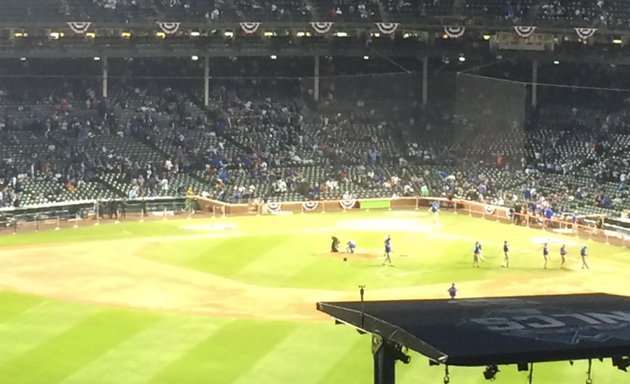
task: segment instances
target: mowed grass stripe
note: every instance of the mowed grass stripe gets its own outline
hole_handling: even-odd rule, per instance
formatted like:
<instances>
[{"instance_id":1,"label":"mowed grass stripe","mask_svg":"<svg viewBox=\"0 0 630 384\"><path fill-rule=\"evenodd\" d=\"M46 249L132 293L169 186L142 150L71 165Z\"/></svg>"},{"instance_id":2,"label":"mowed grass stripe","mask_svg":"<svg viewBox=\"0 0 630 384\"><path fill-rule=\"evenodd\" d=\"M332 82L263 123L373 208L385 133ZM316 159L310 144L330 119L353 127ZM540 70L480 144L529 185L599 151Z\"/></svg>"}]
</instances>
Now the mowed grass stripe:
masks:
<instances>
[{"instance_id":1,"label":"mowed grass stripe","mask_svg":"<svg viewBox=\"0 0 630 384\"><path fill-rule=\"evenodd\" d=\"M36 348L40 345L72 328L82 321L94 314L97 310L90 307L51 301L42 301L37 305L24 311L20 314L0 321L0 366Z\"/></svg>"},{"instance_id":2,"label":"mowed grass stripe","mask_svg":"<svg viewBox=\"0 0 630 384\"><path fill-rule=\"evenodd\" d=\"M286 235L281 237L274 236L263 244L255 251L257 257L237 271L232 277L238 280L245 281L254 281L259 284L267 286L284 286L283 282L293 276L296 272L310 267L318 261L319 255L315 251L319 250L326 254L326 248L318 249L313 245L317 243L317 235L309 236L307 235L295 236Z\"/></svg>"},{"instance_id":3,"label":"mowed grass stripe","mask_svg":"<svg viewBox=\"0 0 630 384\"><path fill-rule=\"evenodd\" d=\"M341 356L333 366L330 366L321 379L317 381L317 384L344 383L367 383L371 382L373 375L372 366L371 339L369 335L364 335L364 337L357 337L353 342L350 340L347 347L342 345L343 342L339 342L337 346L346 350L346 353ZM345 332L355 332L351 329L346 327Z\"/></svg>"},{"instance_id":4,"label":"mowed grass stripe","mask_svg":"<svg viewBox=\"0 0 630 384\"><path fill-rule=\"evenodd\" d=\"M4 291L0 291L0 323L4 322L22 313L43 303L46 299Z\"/></svg>"},{"instance_id":5,"label":"mowed grass stripe","mask_svg":"<svg viewBox=\"0 0 630 384\"><path fill-rule=\"evenodd\" d=\"M128 384L145 383L166 366L186 354L198 344L219 330L228 320L212 320L205 318L185 318L173 316L169 316L123 342L116 348L110 350L100 357L65 379L63 384L76 384L123 383Z\"/></svg>"},{"instance_id":6,"label":"mowed grass stripe","mask_svg":"<svg viewBox=\"0 0 630 384\"><path fill-rule=\"evenodd\" d=\"M349 333L347 328L325 326L310 324L303 324L272 349L249 370L238 378L235 384L249 384L253 383L262 384L291 383L309 384L318 383L332 366L336 364L352 347L355 334ZM370 351L366 351L367 359Z\"/></svg>"},{"instance_id":7,"label":"mowed grass stripe","mask_svg":"<svg viewBox=\"0 0 630 384\"><path fill-rule=\"evenodd\" d=\"M211 336L199 344L188 353L172 363L152 379L149 383L198 383L231 384L244 372L248 370L295 329L298 325L293 323L247 320L238 319L231 322L218 330Z\"/></svg>"},{"instance_id":8,"label":"mowed grass stripe","mask_svg":"<svg viewBox=\"0 0 630 384\"><path fill-rule=\"evenodd\" d=\"M0 365L0 378L11 378L11 384L30 383L55 383L72 374L101 355L152 324L157 316L144 313L125 312L116 310L105 310L91 316L62 333L56 335L35 348L12 359L2 361Z\"/></svg>"}]
</instances>

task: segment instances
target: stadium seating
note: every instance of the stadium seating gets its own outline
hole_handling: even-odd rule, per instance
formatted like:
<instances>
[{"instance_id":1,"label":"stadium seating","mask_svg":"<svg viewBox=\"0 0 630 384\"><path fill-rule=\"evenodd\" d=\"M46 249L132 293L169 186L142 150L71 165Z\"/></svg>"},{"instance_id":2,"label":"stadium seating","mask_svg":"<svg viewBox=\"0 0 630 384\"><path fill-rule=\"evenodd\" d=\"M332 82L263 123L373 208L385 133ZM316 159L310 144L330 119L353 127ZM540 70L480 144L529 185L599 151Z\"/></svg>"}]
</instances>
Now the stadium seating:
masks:
<instances>
[{"instance_id":1,"label":"stadium seating","mask_svg":"<svg viewBox=\"0 0 630 384\"><path fill-rule=\"evenodd\" d=\"M301 101L300 89L294 85L217 82L212 88L209 108L203 109L196 94L188 91L187 85L113 81L107 103L102 103L80 83L64 85L62 93L56 83L25 96L9 87L17 96L0 99L1 122L0 141L3 205L30 205L58 201L89 201L97 199L160 196L183 196L191 187L195 192L229 202L242 202L257 198L291 202L308 198L337 199L349 193L358 198L416 196L424 186L432 196L450 196L508 205L516 200L525 202L525 191L537 191L532 198L559 211L587 214L614 214L629 206L630 198L620 178L630 163L630 134L624 123L627 117L623 105L587 100L556 98L540 107L528 129L479 134L464 138L453 134L457 119L444 120L443 116L406 116L404 111L387 114L396 103L394 94L379 106L379 94L361 93L361 104L356 101L360 87L338 87L331 101L312 109ZM605 120L611 133L602 141L592 133ZM431 129L413 129L420 122L433 125ZM499 154L507 159L506 166L495 164ZM61 114L61 100L66 100L71 107ZM435 6L453 6L446 2L436 2ZM137 63L135 71L144 69L144 63ZM386 2L372 4L382 10ZM255 73L265 76L263 68Z\"/></svg>"}]
</instances>

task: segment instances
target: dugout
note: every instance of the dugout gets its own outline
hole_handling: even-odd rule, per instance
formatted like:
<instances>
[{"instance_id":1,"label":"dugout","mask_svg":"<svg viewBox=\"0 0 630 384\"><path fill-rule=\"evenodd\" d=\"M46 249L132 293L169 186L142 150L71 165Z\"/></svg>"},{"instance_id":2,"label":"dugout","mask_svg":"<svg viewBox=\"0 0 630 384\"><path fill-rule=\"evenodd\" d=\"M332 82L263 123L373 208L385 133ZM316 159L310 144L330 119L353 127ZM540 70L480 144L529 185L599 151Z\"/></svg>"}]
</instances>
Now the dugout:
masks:
<instances>
[{"instance_id":1,"label":"dugout","mask_svg":"<svg viewBox=\"0 0 630 384\"><path fill-rule=\"evenodd\" d=\"M370 333L373 339L374 384L395 384L395 361L408 363L410 358L403 352L406 347L427 357L431 364L450 366L485 366L484 377L492 379L499 365L516 364L519 370L530 370L530 382L532 382L533 364L539 362L568 361L589 359L589 378L590 374L590 359L612 358L613 365L622 370L630 366L630 298L605 294L575 294L569 295L531 296L442 300L416 300L329 302L317 302L317 309L333 317L337 324L351 325L361 333Z\"/></svg>"}]
</instances>

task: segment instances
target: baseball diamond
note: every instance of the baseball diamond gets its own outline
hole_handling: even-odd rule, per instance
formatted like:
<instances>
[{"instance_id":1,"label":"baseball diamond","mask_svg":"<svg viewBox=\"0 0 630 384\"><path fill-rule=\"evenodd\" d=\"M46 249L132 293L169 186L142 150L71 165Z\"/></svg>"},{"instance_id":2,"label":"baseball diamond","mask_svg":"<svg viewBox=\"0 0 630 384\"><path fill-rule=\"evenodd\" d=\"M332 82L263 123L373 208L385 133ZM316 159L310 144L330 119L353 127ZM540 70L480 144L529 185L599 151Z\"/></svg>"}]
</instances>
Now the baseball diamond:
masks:
<instances>
[{"instance_id":1,"label":"baseball diamond","mask_svg":"<svg viewBox=\"0 0 630 384\"><path fill-rule=\"evenodd\" d=\"M89 220L76 228L2 236L0 245L0 335L0 383L160 383L183 382L242 383L355 383L371 381L370 338L334 325L326 316L315 310L315 302L358 300L357 285L365 285L365 300L445 298L451 281L457 282L459 298L589 292L624 294L630 263L628 250L584 239L590 250L592 270L581 270L578 250L582 242L573 236L546 234L555 238L572 240L567 267L561 270L559 257L551 256L548 269L543 269L533 238L540 237L542 230L484 220L451 212L443 212L437 227L430 212L397 210L261 216L173 219L139 222L135 217L117 224L105 221L99 227ZM442 369L428 366L425 359L413 353L411 365L398 365L398 380L403 383L435 383ZM586 362L576 361L574 366L559 363L539 364L536 376L548 382L575 382L582 378ZM334 235L342 241L352 238L364 257L349 257L344 263L345 252L328 256L329 238ZM451 381L458 383L482 383L484 377L473 368L450 368ZM595 363L594 370L601 381L616 382L626 377L608 363ZM470 247L477 240L483 244L484 259L479 269L470 269ZM380 265L384 235L391 235L393 267ZM525 377L514 368L503 368L496 382L512 383ZM510 269L501 268L502 246L506 238L512 246ZM471 319L471 327L504 328L500 320ZM523 329L540 323L543 319L515 320L506 318L504 322ZM601 314L584 319L602 321L622 316ZM385 234L379 221L392 229Z\"/></svg>"}]
</instances>

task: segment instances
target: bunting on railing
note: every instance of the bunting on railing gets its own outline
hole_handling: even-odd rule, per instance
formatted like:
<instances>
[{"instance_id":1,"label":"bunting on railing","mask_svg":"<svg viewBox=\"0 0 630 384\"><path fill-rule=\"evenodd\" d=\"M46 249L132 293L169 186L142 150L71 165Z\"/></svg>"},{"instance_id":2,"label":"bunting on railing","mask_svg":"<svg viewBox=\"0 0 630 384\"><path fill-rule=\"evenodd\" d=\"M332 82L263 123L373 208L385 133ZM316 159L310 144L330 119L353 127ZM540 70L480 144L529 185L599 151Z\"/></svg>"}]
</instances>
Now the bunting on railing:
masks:
<instances>
[{"instance_id":1,"label":"bunting on railing","mask_svg":"<svg viewBox=\"0 0 630 384\"><path fill-rule=\"evenodd\" d=\"M314 211L318 206L318 202L316 201L304 201L302 204L303 209L306 211Z\"/></svg>"},{"instance_id":2,"label":"bunting on railing","mask_svg":"<svg viewBox=\"0 0 630 384\"><path fill-rule=\"evenodd\" d=\"M74 33L79 34L83 34L87 32L90 27L92 23L90 22L67 22L67 24Z\"/></svg>"},{"instance_id":3,"label":"bunting on railing","mask_svg":"<svg viewBox=\"0 0 630 384\"><path fill-rule=\"evenodd\" d=\"M357 201L357 200L353 198L345 195L343 199L339 201L341 207L345 210L347 210L353 208Z\"/></svg>"},{"instance_id":4,"label":"bunting on railing","mask_svg":"<svg viewBox=\"0 0 630 384\"><path fill-rule=\"evenodd\" d=\"M491 215L495 212L496 208L495 206L491 205L485 205L485 212L487 215Z\"/></svg>"},{"instance_id":5,"label":"bunting on railing","mask_svg":"<svg viewBox=\"0 0 630 384\"><path fill-rule=\"evenodd\" d=\"M517 34L522 38L527 38L531 37L537 28L536 26L515 26L514 29Z\"/></svg>"},{"instance_id":6,"label":"bunting on railing","mask_svg":"<svg viewBox=\"0 0 630 384\"><path fill-rule=\"evenodd\" d=\"M179 30L181 23L179 22L159 22L159 21L155 23L157 23L163 32L170 35L170 34L174 34Z\"/></svg>"},{"instance_id":7,"label":"bunting on railing","mask_svg":"<svg viewBox=\"0 0 630 384\"><path fill-rule=\"evenodd\" d=\"M312 22L310 23L314 30L319 34L325 34L329 32L333 25L333 22Z\"/></svg>"},{"instance_id":8,"label":"bunting on railing","mask_svg":"<svg viewBox=\"0 0 630 384\"><path fill-rule=\"evenodd\" d=\"M462 36L465 32L465 27L461 26L445 26L444 29L445 34L450 38L458 38Z\"/></svg>"},{"instance_id":9,"label":"bunting on railing","mask_svg":"<svg viewBox=\"0 0 630 384\"><path fill-rule=\"evenodd\" d=\"M256 32L260 26L262 24L259 22L239 22L240 26L244 33L248 34L252 34Z\"/></svg>"},{"instance_id":10,"label":"bunting on railing","mask_svg":"<svg viewBox=\"0 0 630 384\"><path fill-rule=\"evenodd\" d=\"M596 33L597 29L598 28L575 28L575 30L580 40L585 40L591 37Z\"/></svg>"},{"instance_id":11,"label":"bunting on railing","mask_svg":"<svg viewBox=\"0 0 630 384\"><path fill-rule=\"evenodd\" d=\"M282 203L280 202L268 202L267 205L268 210L275 213L279 212L282 206Z\"/></svg>"},{"instance_id":12,"label":"bunting on railing","mask_svg":"<svg viewBox=\"0 0 630 384\"><path fill-rule=\"evenodd\" d=\"M380 32L384 34L393 34L397 29L399 25L399 23L398 23L376 22L378 23L375 23Z\"/></svg>"}]
</instances>

